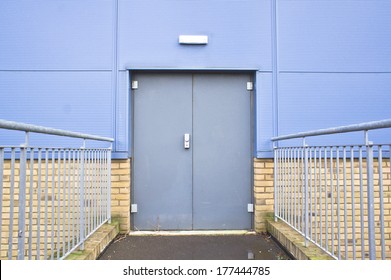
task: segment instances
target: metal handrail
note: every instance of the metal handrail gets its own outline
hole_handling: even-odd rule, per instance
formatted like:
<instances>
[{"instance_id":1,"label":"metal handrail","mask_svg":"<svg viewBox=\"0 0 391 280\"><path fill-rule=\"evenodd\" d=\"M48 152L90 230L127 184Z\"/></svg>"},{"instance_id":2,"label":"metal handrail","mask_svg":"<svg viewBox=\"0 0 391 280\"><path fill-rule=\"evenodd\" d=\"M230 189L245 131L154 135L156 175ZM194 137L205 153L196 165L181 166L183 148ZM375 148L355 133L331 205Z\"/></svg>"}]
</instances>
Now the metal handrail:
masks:
<instances>
[{"instance_id":1,"label":"metal handrail","mask_svg":"<svg viewBox=\"0 0 391 280\"><path fill-rule=\"evenodd\" d=\"M368 258L373 259L379 258L386 259L388 253L385 217L387 213L384 209L386 190L383 185L389 184L383 174L383 170L390 170L391 158L385 156L391 149L391 143L375 144L369 140L368 130L391 128L391 119L377 121L317 130L275 137L271 139L274 143L274 204L275 220L281 219L304 236L304 243L307 247L310 241L335 258L356 259L356 252L360 253L362 259ZM306 142L306 137L354 132L364 132L364 144L327 145L309 146ZM301 146L278 147L276 141L302 138L303 142ZM360 237L356 237L356 223L360 223ZM356 247L356 240L361 244L361 250ZM355 199L359 193L359 208ZM349 225L348 214L352 218ZM360 211L360 215L356 215L356 210ZM352 234L350 243L349 234Z\"/></svg>"},{"instance_id":2,"label":"metal handrail","mask_svg":"<svg viewBox=\"0 0 391 280\"><path fill-rule=\"evenodd\" d=\"M114 142L113 138L99 136L64 130L29 124L17 122L0 119L0 128L4 129L21 131L38 133L45 134L61 136L84 139L101 141L110 142Z\"/></svg>"},{"instance_id":3,"label":"metal handrail","mask_svg":"<svg viewBox=\"0 0 391 280\"><path fill-rule=\"evenodd\" d=\"M307 137L325 135L341 133L355 132L360 131L365 131L386 128L391 128L391 119L386 119L384 120L376 121L357 124L352 125L329 128L305 132L301 132L293 134L284 135L271 138L271 141L275 142L276 141L292 139Z\"/></svg>"},{"instance_id":4,"label":"metal handrail","mask_svg":"<svg viewBox=\"0 0 391 280\"><path fill-rule=\"evenodd\" d=\"M7 146L0 145L0 233L1 237L8 236L8 246L1 246L1 258L6 254L9 259L64 259L77 248L84 249L85 240L106 222L111 222L111 159L112 143L115 139L104 137L0 119L0 129L21 131L25 133L25 140L23 144ZM66 137L78 138L84 141L80 148L52 147L43 146L37 147L29 145L29 132ZM86 140L93 140L110 142L109 148L90 148L86 146ZM9 212L9 225L3 223L2 219L4 210ZM3 202L10 203L5 208ZM5 176L5 171L9 172L9 176ZM17 246L13 243L17 237ZM8 159L9 163L5 164Z\"/></svg>"}]
</instances>

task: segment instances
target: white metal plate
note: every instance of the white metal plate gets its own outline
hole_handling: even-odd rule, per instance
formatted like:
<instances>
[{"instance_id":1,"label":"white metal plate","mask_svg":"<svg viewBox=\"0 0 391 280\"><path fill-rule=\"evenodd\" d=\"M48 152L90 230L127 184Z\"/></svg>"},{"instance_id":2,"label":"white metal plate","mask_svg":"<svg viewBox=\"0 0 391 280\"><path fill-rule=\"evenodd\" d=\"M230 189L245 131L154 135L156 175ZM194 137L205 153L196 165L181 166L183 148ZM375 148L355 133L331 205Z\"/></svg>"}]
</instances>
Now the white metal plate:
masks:
<instances>
[{"instance_id":1,"label":"white metal plate","mask_svg":"<svg viewBox=\"0 0 391 280\"><path fill-rule=\"evenodd\" d=\"M189 44L200 45L204 45L208 44L208 36L202 35L180 35L179 38L179 43L182 44Z\"/></svg>"}]
</instances>

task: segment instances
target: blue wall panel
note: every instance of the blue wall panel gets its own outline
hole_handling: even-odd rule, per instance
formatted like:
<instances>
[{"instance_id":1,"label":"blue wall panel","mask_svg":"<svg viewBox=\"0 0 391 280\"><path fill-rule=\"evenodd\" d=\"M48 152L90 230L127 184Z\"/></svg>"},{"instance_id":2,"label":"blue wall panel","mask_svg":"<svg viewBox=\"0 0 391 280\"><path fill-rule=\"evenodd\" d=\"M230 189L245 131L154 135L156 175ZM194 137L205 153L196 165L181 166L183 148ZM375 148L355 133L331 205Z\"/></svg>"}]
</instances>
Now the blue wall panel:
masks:
<instances>
[{"instance_id":1,"label":"blue wall panel","mask_svg":"<svg viewBox=\"0 0 391 280\"><path fill-rule=\"evenodd\" d=\"M256 100L255 104L256 114L256 155L259 157L271 157L272 144L271 143L270 138L273 137L273 125L274 121L273 112L272 80L272 73L267 73L257 72L256 77Z\"/></svg>"},{"instance_id":2,"label":"blue wall panel","mask_svg":"<svg viewBox=\"0 0 391 280\"><path fill-rule=\"evenodd\" d=\"M185 1L171 0L119 0L119 69L134 68L255 68L271 70L271 57L270 0L244 0L240 1L202 0ZM184 46L178 44L178 36L182 35L209 35L209 44L205 46Z\"/></svg>"},{"instance_id":3,"label":"blue wall panel","mask_svg":"<svg viewBox=\"0 0 391 280\"><path fill-rule=\"evenodd\" d=\"M349 71L356 72L391 71L391 22L390 18L391 8L391 0L359 0L355 1L347 0L278 0L278 18L279 64L281 71Z\"/></svg>"},{"instance_id":4,"label":"blue wall panel","mask_svg":"<svg viewBox=\"0 0 391 280\"><path fill-rule=\"evenodd\" d=\"M288 74L280 74L279 89L279 134L282 135L311 130L352 124L383 119L390 118L391 98L390 99L391 85L391 73L375 73L371 74L365 73L293 73ZM361 133L359 136L347 134L340 139L351 140L355 143L362 143L363 139ZM314 137L310 144L319 142ZM387 132L388 138L389 141L390 132Z\"/></svg>"},{"instance_id":5,"label":"blue wall panel","mask_svg":"<svg viewBox=\"0 0 391 280\"><path fill-rule=\"evenodd\" d=\"M110 137L113 137L113 99L111 93L111 72L70 72L34 71L30 72L12 71L7 72L0 72L0 119L4 119L47 126L56 128L76 131ZM13 135L1 130L1 143L3 144L9 140L7 135Z\"/></svg>"},{"instance_id":6,"label":"blue wall panel","mask_svg":"<svg viewBox=\"0 0 391 280\"><path fill-rule=\"evenodd\" d=\"M126 155L131 149L130 111L127 69L148 68L160 69L164 68L181 69L245 68L260 69L256 75L256 156L270 157L272 133L283 134L381 119L389 117L391 83L391 0L276 0L277 30L273 29L273 0L84 0L1 0L0 5L0 118L116 137L116 150ZM209 44L205 46L184 46L177 43L180 34L209 35ZM381 139L389 139L390 132L372 133ZM275 33L278 48L272 49ZM11 139L2 133L1 141ZM116 1L120 4L116 18ZM115 30L118 26L118 42Z\"/></svg>"},{"instance_id":7,"label":"blue wall panel","mask_svg":"<svg viewBox=\"0 0 391 280\"><path fill-rule=\"evenodd\" d=\"M34 0L0 0L0 70L21 69L111 69L112 61L113 0Z\"/></svg>"},{"instance_id":8,"label":"blue wall panel","mask_svg":"<svg viewBox=\"0 0 391 280\"><path fill-rule=\"evenodd\" d=\"M130 152L131 143L130 132L130 123L131 115L130 108L131 110L129 87L129 71L119 71L119 83L116 100L115 115L116 113L116 145L115 147L116 151L125 152Z\"/></svg>"}]
</instances>

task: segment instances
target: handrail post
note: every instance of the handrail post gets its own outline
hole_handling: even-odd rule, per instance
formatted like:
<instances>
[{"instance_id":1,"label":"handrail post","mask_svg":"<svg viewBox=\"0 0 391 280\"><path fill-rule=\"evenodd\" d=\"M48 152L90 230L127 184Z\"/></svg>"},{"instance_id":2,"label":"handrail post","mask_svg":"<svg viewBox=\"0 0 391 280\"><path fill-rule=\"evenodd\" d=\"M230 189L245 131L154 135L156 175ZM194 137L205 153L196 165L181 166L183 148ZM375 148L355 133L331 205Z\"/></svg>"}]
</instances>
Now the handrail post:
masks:
<instances>
[{"instance_id":1,"label":"handrail post","mask_svg":"<svg viewBox=\"0 0 391 280\"><path fill-rule=\"evenodd\" d=\"M305 217L304 218L304 223L305 231L304 229L305 237L305 247L308 247L308 237L309 233L308 220L308 151L305 139L303 136L304 159L304 195L305 199L304 204L304 213Z\"/></svg>"},{"instance_id":2,"label":"handrail post","mask_svg":"<svg viewBox=\"0 0 391 280\"><path fill-rule=\"evenodd\" d=\"M25 249L25 228L26 194L26 182L27 148L29 144L29 132L25 132L25 143L20 146L20 175L19 182L20 180L19 188L18 221L18 241L17 260L24 260L25 256L24 247Z\"/></svg>"},{"instance_id":3,"label":"handrail post","mask_svg":"<svg viewBox=\"0 0 391 280\"><path fill-rule=\"evenodd\" d=\"M375 233L375 224L374 217L375 219L374 202L374 179L373 168L374 164L373 159L373 142L369 141L368 134L368 130L365 130L364 133L365 143L367 152L366 156L367 164L367 192L368 214L368 230L369 252L369 260L376 260L376 254Z\"/></svg>"},{"instance_id":4,"label":"handrail post","mask_svg":"<svg viewBox=\"0 0 391 280\"><path fill-rule=\"evenodd\" d=\"M274 220L276 223L278 219L277 216L277 210L278 204L277 199L278 201L277 192L278 194L277 190L278 186L277 185L278 179L277 181L278 171L277 165L278 163L278 155L277 146L276 142L273 142L274 158L274 197Z\"/></svg>"},{"instance_id":5,"label":"handrail post","mask_svg":"<svg viewBox=\"0 0 391 280\"><path fill-rule=\"evenodd\" d=\"M107 173L108 171L107 177L108 175L107 181L108 179L107 189L108 187L107 196L107 212L108 222L110 225L111 221L111 158L112 144L110 144L110 147L108 151L107 152L107 161L108 167L107 165L108 170Z\"/></svg>"},{"instance_id":6,"label":"handrail post","mask_svg":"<svg viewBox=\"0 0 391 280\"><path fill-rule=\"evenodd\" d=\"M81 244L80 246L81 250L84 250L85 232L85 203L84 198L85 200L84 193L84 187L85 177L84 179L85 173L85 155L86 141L87 140L83 139L83 145L81 148L81 152L80 159L81 163L80 172L80 240Z\"/></svg>"}]
</instances>

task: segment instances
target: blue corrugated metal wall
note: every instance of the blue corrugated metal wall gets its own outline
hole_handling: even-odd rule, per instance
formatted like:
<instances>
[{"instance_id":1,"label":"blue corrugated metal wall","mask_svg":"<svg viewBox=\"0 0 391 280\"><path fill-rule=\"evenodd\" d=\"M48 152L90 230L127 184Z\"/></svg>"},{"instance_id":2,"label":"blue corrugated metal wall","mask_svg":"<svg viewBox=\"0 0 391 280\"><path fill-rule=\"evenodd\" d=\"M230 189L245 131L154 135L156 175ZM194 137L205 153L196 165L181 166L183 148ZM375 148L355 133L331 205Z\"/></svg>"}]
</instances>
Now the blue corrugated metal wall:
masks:
<instances>
[{"instance_id":1,"label":"blue corrugated metal wall","mask_svg":"<svg viewBox=\"0 0 391 280\"><path fill-rule=\"evenodd\" d=\"M269 138L274 135L380 119L389 118L391 83L391 0L342 0L338 1L312 0L197 0L189 1L167 0L1 0L0 8L0 118L32 123L115 137L116 156L127 156L130 149L130 107L128 70L144 68L157 69L256 69L256 152L259 157L270 156L271 144ZM209 36L209 44L205 46L182 46L177 43L179 34L203 34ZM11 140L2 136L5 142Z\"/></svg>"}]
</instances>

